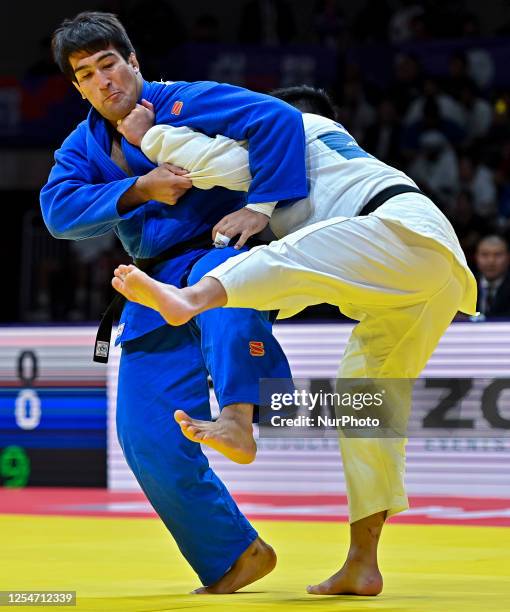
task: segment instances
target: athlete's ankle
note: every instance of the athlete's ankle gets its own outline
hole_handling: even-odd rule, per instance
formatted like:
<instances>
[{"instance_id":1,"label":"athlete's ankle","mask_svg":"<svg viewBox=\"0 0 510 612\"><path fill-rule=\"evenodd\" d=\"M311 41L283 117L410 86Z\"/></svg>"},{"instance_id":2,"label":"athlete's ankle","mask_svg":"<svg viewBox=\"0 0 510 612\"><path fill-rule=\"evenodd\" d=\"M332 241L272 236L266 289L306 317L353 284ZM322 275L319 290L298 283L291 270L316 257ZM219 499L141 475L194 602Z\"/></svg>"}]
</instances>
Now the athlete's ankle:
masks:
<instances>
[{"instance_id":1,"label":"athlete's ankle","mask_svg":"<svg viewBox=\"0 0 510 612\"><path fill-rule=\"evenodd\" d=\"M252 423L253 423L253 404L233 404L224 407L221 412L219 418L220 419L225 422L232 422L249 432L253 431Z\"/></svg>"},{"instance_id":2,"label":"athlete's ankle","mask_svg":"<svg viewBox=\"0 0 510 612\"><path fill-rule=\"evenodd\" d=\"M182 296L185 300L190 309L196 314L202 311L204 307L204 297L201 292L196 285L191 285L193 286L182 288Z\"/></svg>"},{"instance_id":3,"label":"athlete's ankle","mask_svg":"<svg viewBox=\"0 0 510 612\"><path fill-rule=\"evenodd\" d=\"M346 559L346 564L354 564L366 566L378 567L377 552L377 548L369 550L364 547L358 547L351 544Z\"/></svg>"}]
</instances>

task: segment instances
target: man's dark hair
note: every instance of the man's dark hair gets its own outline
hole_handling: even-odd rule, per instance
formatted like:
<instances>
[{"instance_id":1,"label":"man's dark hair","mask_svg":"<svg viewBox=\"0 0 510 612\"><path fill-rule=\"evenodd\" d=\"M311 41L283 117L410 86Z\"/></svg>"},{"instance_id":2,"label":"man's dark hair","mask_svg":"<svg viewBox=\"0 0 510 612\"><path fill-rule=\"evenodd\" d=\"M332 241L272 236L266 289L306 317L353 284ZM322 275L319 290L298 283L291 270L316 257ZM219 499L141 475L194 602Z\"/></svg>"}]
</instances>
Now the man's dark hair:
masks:
<instances>
[{"instance_id":1,"label":"man's dark hair","mask_svg":"<svg viewBox=\"0 0 510 612\"><path fill-rule=\"evenodd\" d=\"M269 93L273 96L280 99L295 107L302 112L320 115L331 119L336 120L336 111L333 102L324 89L319 89L306 85L296 86L278 89Z\"/></svg>"},{"instance_id":2,"label":"man's dark hair","mask_svg":"<svg viewBox=\"0 0 510 612\"><path fill-rule=\"evenodd\" d=\"M102 12L82 12L73 18L64 20L52 36L52 52L55 61L63 73L71 80L76 81L75 74L68 60L71 54L82 51L92 54L107 48L112 45L126 61L134 50L133 46L123 26L114 14Z\"/></svg>"},{"instance_id":3,"label":"man's dark hair","mask_svg":"<svg viewBox=\"0 0 510 612\"><path fill-rule=\"evenodd\" d=\"M506 235L501 233L495 232L483 236L477 243L477 247L484 242L499 242L505 246L506 251L510 253L510 243Z\"/></svg>"}]
</instances>

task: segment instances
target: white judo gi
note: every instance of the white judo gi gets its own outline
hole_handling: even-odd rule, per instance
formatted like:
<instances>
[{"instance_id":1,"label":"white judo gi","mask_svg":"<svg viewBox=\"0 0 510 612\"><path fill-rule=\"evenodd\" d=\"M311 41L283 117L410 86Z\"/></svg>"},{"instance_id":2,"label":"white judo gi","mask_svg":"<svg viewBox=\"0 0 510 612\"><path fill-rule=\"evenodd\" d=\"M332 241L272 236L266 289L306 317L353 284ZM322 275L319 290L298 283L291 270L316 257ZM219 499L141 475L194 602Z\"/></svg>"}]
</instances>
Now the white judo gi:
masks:
<instances>
[{"instance_id":1,"label":"white judo gi","mask_svg":"<svg viewBox=\"0 0 510 612\"><path fill-rule=\"evenodd\" d=\"M393 197L367 216L356 216L373 196L392 185L417 186L408 176L365 153L343 127L329 119L304 113L309 197L290 206L274 210L275 202L247 206L271 215L270 226L278 240L230 259L207 274L222 282L228 297L228 306L280 311L279 318L291 316L309 305L327 302L338 306L343 313L359 322L354 329L344 353L339 371L339 378L417 378L458 310L473 315L476 311L476 282L468 266L451 224L428 198L418 193L404 193ZM389 516L409 508L404 483L406 440L401 438L341 438L340 442L348 494L350 523L386 509ZM155 126L143 138L142 149L152 161L173 163L187 169L194 186L205 189L218 185L231 189L247 191L251 180L247 151L242 145L222 136L211 138L183 127ZM410 397L399 403L398 410L408 410Z\"/></svg>"}]
</instances>

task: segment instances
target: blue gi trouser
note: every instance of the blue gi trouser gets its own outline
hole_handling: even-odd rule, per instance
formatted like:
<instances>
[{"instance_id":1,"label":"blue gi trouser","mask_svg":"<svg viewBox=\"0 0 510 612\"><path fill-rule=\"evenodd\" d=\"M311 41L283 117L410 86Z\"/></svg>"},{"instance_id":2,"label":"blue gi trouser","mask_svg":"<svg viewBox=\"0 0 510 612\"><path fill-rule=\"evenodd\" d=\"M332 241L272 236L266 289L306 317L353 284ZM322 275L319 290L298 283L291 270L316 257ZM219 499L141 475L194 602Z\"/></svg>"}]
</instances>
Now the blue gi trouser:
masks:
<instances>
[{"instance_id":1,"label":"blue gi trouser","mask_svg":"<svg viewBox=\"0 0 510 612\"><path fill-rule=\"evenodd\" d=\"M260 378L290 378L290 371L284 354L271 333L271 326L265 314L248 309L216 309L200 315L189 324L174 328L169 326L159 328L137 339L123 343L119 374L117 422L118 436L127 461L149 500L175 539L181 551L206 586L220 578L258 535L241 512L225 487L209 466L199 444L190 441L183 436L173 416L175 409L183 409L194 418L210 419L209 394L206 374L211 373L220 407L239 402L258 403ZM190 285L230 255L227 250L210 252L196 263L189 276ZM251 351L251 341L263 342L264 351Z\"/></svg>"}]
</instances>

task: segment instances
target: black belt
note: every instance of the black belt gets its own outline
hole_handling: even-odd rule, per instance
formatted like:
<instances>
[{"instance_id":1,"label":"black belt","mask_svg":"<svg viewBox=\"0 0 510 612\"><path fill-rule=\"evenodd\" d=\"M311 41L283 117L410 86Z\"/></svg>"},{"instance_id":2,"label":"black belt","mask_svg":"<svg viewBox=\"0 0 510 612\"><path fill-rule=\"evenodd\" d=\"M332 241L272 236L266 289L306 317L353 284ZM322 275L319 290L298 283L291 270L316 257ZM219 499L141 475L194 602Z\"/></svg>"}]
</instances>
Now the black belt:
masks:
<instances>
[{"instance_id":1,"label":"black belt","mask_svg":"<svg viewBox=\"0 0 510 612\"><path fill-rule=\"evenodd\" d=\"M121 294L117 293L108 306L102 316L96 337L94 351L93 361L101 363L108 363L111 335L114 321L120 316L121 310L126 300ZM199 249L212 248L212 244L211 231L209 230L200 235L172 246L153 258L141 259L135 259L134 264L140 269L146 272L150 271L158 264L173 258L186 252Z\"/></svg>"},{"instance_id":2,"label":"black belt","mask_svg":"<svg viewBox=\"0 0 510 612\"><path fill-rule=\"evenodd\" d=\"M358 214L358 216L364 216L370 214L392 197L404 193L417 193L425 195L420 189L404 184L396 184L384 189L371 198L365 205Z\"/></svg>"}]
</instances>

